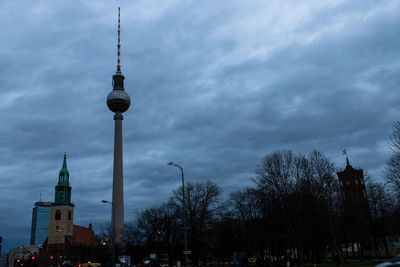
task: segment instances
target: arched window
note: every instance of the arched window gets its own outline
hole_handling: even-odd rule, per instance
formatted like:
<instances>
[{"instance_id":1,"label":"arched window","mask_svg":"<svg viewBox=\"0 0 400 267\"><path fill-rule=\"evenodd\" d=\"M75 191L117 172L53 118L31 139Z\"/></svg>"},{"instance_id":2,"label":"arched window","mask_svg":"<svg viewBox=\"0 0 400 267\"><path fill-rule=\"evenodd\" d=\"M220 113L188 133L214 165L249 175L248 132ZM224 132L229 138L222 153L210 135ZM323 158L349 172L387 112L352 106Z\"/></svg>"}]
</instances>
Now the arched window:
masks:
<instances>
[{"instance_id":1,"label":"arched window","mask_svg":"<svg viewBox=\"0 0 400 267\"><path fill-rule=\"evenodd\" d=\"M69 211L68 216L68 220L71 220L72 219L72 215L71 211Z\"/></svg>"},{"instance_id":2,"label":"arched window","mask_svg":"<svg viewBox=\"0 0 400 267\"><path fill-rule=\"evenodd\" d=\"M55 220L60 220L61 216L61 211L59 210L57 210L55 214Z\"/></svg>"}]
</instances>

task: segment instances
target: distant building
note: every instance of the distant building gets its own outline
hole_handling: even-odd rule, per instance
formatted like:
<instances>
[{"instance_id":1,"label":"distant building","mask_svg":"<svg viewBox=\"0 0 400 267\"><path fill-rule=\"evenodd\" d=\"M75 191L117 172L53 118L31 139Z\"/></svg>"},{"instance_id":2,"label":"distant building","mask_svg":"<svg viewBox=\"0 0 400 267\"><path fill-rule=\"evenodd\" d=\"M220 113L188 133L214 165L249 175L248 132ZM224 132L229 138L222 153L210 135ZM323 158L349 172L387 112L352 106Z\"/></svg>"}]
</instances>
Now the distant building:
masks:
<instances>
[{"instance_id":1,"label":"distant building","mask_svg":"<svg viewBox=\"0 0 400 267\"><path fill-rule=\"evenodd\" d=\"M34 260L37 260L37 256L39 252L39 246L35 245L24 245L16 248L11 249L8 253L8 258L7 262L8 262L7 266L9 267L20 266L24 263L32 263L32 257L34 257Z\"/></svg>"},{"instance_id":2,"label":"distant building","mask_svg":"<svg viewBox=\"0 0 400 267\"><path fill-rule=\"evenodd\" d=\"M345 160L347 161L346 168L342 171L337 173L341 186L344 205L344 212L346 216L354 217L354 219L359 218L365 220L369 213L368 202L367 203L366 190L362 169L354 169L349 163L348 159Z\"/></svg>"},{"instance_id":3,"label":"distant building","mask_svg":"<svg viewBox=\"0 0 400 267\"><path fill-rule=\"evenodd\" d=\"M45 202L39 201L41 202L36 202L32 212L31 236L30 245L42 245L43 243L46 239L48 235L49 226L50 212L50 208L53 203L51 202Z\"/></svg>"},{"instance_id":4,"label":"distant building","mask_svg":"<svg viewBox=\"0 0 400 267\"><path fill-rule=\"evenodd\" d=\"M55 197L54 204L50 210L50 218L49 223L48 238L47 243L50 245L57 245L64 244L65 240L65 236L73 236L73 220L74 204L71 203L71 187L69 183L69 172L67 168L66 155L64 155L64 159L62 167L59 173L58 183L55 187Z\"/></svg>"},{"instance_id":5,"label":"distant building","mask_svg":"<svg viewBox=\"0 0 400 267\"><path fill-rule=\"evenodd\" d=\"M359 245L361 251L370 245L371 235L370 227L371 223L371 215L366 194L366 189L364 181L363 169L355 169L351 166L346 155L346 168L342 171L337 173L340 182L342 194L344 212L343 217L343 226L350 235L345 238L347 243Z\"/></svg>"},{"instance_id":6,"label":"distant building","mask_svg":"<svg viewBox=\"0 0 400 267\"><path fill-rule=\"evenodd\" d=\"M73 224L74 214L74 205L71 201L71 187L69 183L69 172L67 168L66 155L64 155L64 159L62 167L59 173L58 183L55 187L55 198L54 203L50 208L48 235L40 250L40 261L39 266L56 266L64 261L81 262L93 261L95 258L96 250L99 244L91 226L87 227L79 226Z\"/></svg>"},{"instance_id":7,"label":"distant building","mask_svg":"<svg viewBox=\"0 0 400 267\"><path fill-rule=\"evenodd\" d=\"M7 253L0 253L0 267L6 267L7 265Z\"/></svg>"}]
</instances>

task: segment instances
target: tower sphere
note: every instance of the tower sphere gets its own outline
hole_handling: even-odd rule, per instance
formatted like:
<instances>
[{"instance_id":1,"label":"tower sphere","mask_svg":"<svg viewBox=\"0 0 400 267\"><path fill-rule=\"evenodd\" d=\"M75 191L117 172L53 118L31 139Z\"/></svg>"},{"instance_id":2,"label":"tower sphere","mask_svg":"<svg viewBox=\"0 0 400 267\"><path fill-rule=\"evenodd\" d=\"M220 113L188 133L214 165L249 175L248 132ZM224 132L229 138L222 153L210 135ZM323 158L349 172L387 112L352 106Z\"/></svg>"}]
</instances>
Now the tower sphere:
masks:
<instances>
[{"instance_id":1,"label":"tower sphere","mask_svg":"<svg viewBox=\"0 0 400 267\"><path fill-rule=\"evenodd\" d=\"M109 93L109 94L107 98L107 104L109 109L113 112L124 112L129 108L130 104L130 98L128 94L123 90L114 90Z\"/></svg>"}]
</instances>

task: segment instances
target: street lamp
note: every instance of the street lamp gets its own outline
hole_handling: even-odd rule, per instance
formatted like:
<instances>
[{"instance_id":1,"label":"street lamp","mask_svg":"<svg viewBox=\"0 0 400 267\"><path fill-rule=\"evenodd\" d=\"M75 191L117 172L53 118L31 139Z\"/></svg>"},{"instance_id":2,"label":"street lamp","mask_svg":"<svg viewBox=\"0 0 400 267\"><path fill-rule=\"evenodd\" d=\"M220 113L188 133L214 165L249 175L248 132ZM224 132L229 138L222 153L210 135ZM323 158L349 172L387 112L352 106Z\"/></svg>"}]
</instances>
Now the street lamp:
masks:
<instances>
[{"instance_id":1,"label":"street lamp","mask_svg":"<svg viewBox=\"0 0 400 267\"><path fill-rule=\"evenodd\" d=\"M179 165L173 162L169 162L168 164L169 166L173 166L178 168L181 170L182 180L182 185L183 203L183 215L184 233L184 247L185 263L186 267L188 264L188 258L187 254L188 252L187 243L187 239L186 212L186 202L185 198L184 179L184 173L183 168Z\"/></svg>"},{"instance_id":2,"label":"street lamp","mask_svg":"<svg viewBox=\"0 0 400 267\"><path fill-rule=\"evenodd\" d=\"M114 203L106 200L103 200L100 202L110 204L112 205L112 218L111 222L112 226L111 232L112 250L112 267L115 267L115 232L115 207Z\"/></svg>"},{"instance_id":3,"label":"street lamp","mask_svg":"<svg viewBox=\"0 0 400 267\"><path fill-rule=\"evenodd\" d=\"M59 264L60 256L60 244L58 244L57 255L57 266L60 267L60 262ZM57 234L58 232L59 242L60 240L60 234L62 230L57 225L56 230Z\"/></svg>"}]
</instances>

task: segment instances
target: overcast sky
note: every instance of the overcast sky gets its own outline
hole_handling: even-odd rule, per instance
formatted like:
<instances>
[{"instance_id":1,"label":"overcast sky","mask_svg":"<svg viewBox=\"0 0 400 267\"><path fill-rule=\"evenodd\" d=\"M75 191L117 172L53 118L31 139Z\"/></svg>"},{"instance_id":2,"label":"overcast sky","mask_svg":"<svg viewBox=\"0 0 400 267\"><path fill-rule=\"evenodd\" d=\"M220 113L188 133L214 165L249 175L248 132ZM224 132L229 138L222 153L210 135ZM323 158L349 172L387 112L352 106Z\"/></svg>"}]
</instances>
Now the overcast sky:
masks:
<instances>
[{"instance_id":1,"label":"overcast sky","mask_svg":"<svg viewBox=\"0 0 400 267\"><path fill-rule=\"evenodd\" d=\"M263 156L278 149L288 149L305 154L317 148L333 161L338 169L346 165L341 151L346 148L353 166L366 169L373 179L382 180L384 165L390 154L388 137L392 123L400 118L400 2L371 0L259 1L154 1L150 0L134 1L22 1L1 0L0 5L0 200L0 231L5 249L29 243L32 207L42 193L42 200L52 201L64 152L68 153L68 166L75 210L75 224L87 226L91 222L97 226L110 220L110 206L100 203L102 199L111 199L114 122L112 112L106 107L106 98L112 87L111 81L116 69L117 11L121 5L121 59L126 89L132 100L131 108L125 113L123 122L124 154L125 221L134 220L135 210L153 206L167 200L180 184L179 170L166 165L171 160L183 166L187 181L203 181L210 179L220 185L226 195L245 186L253 186L250 179Z\"/></svg>"}]
</instances>

